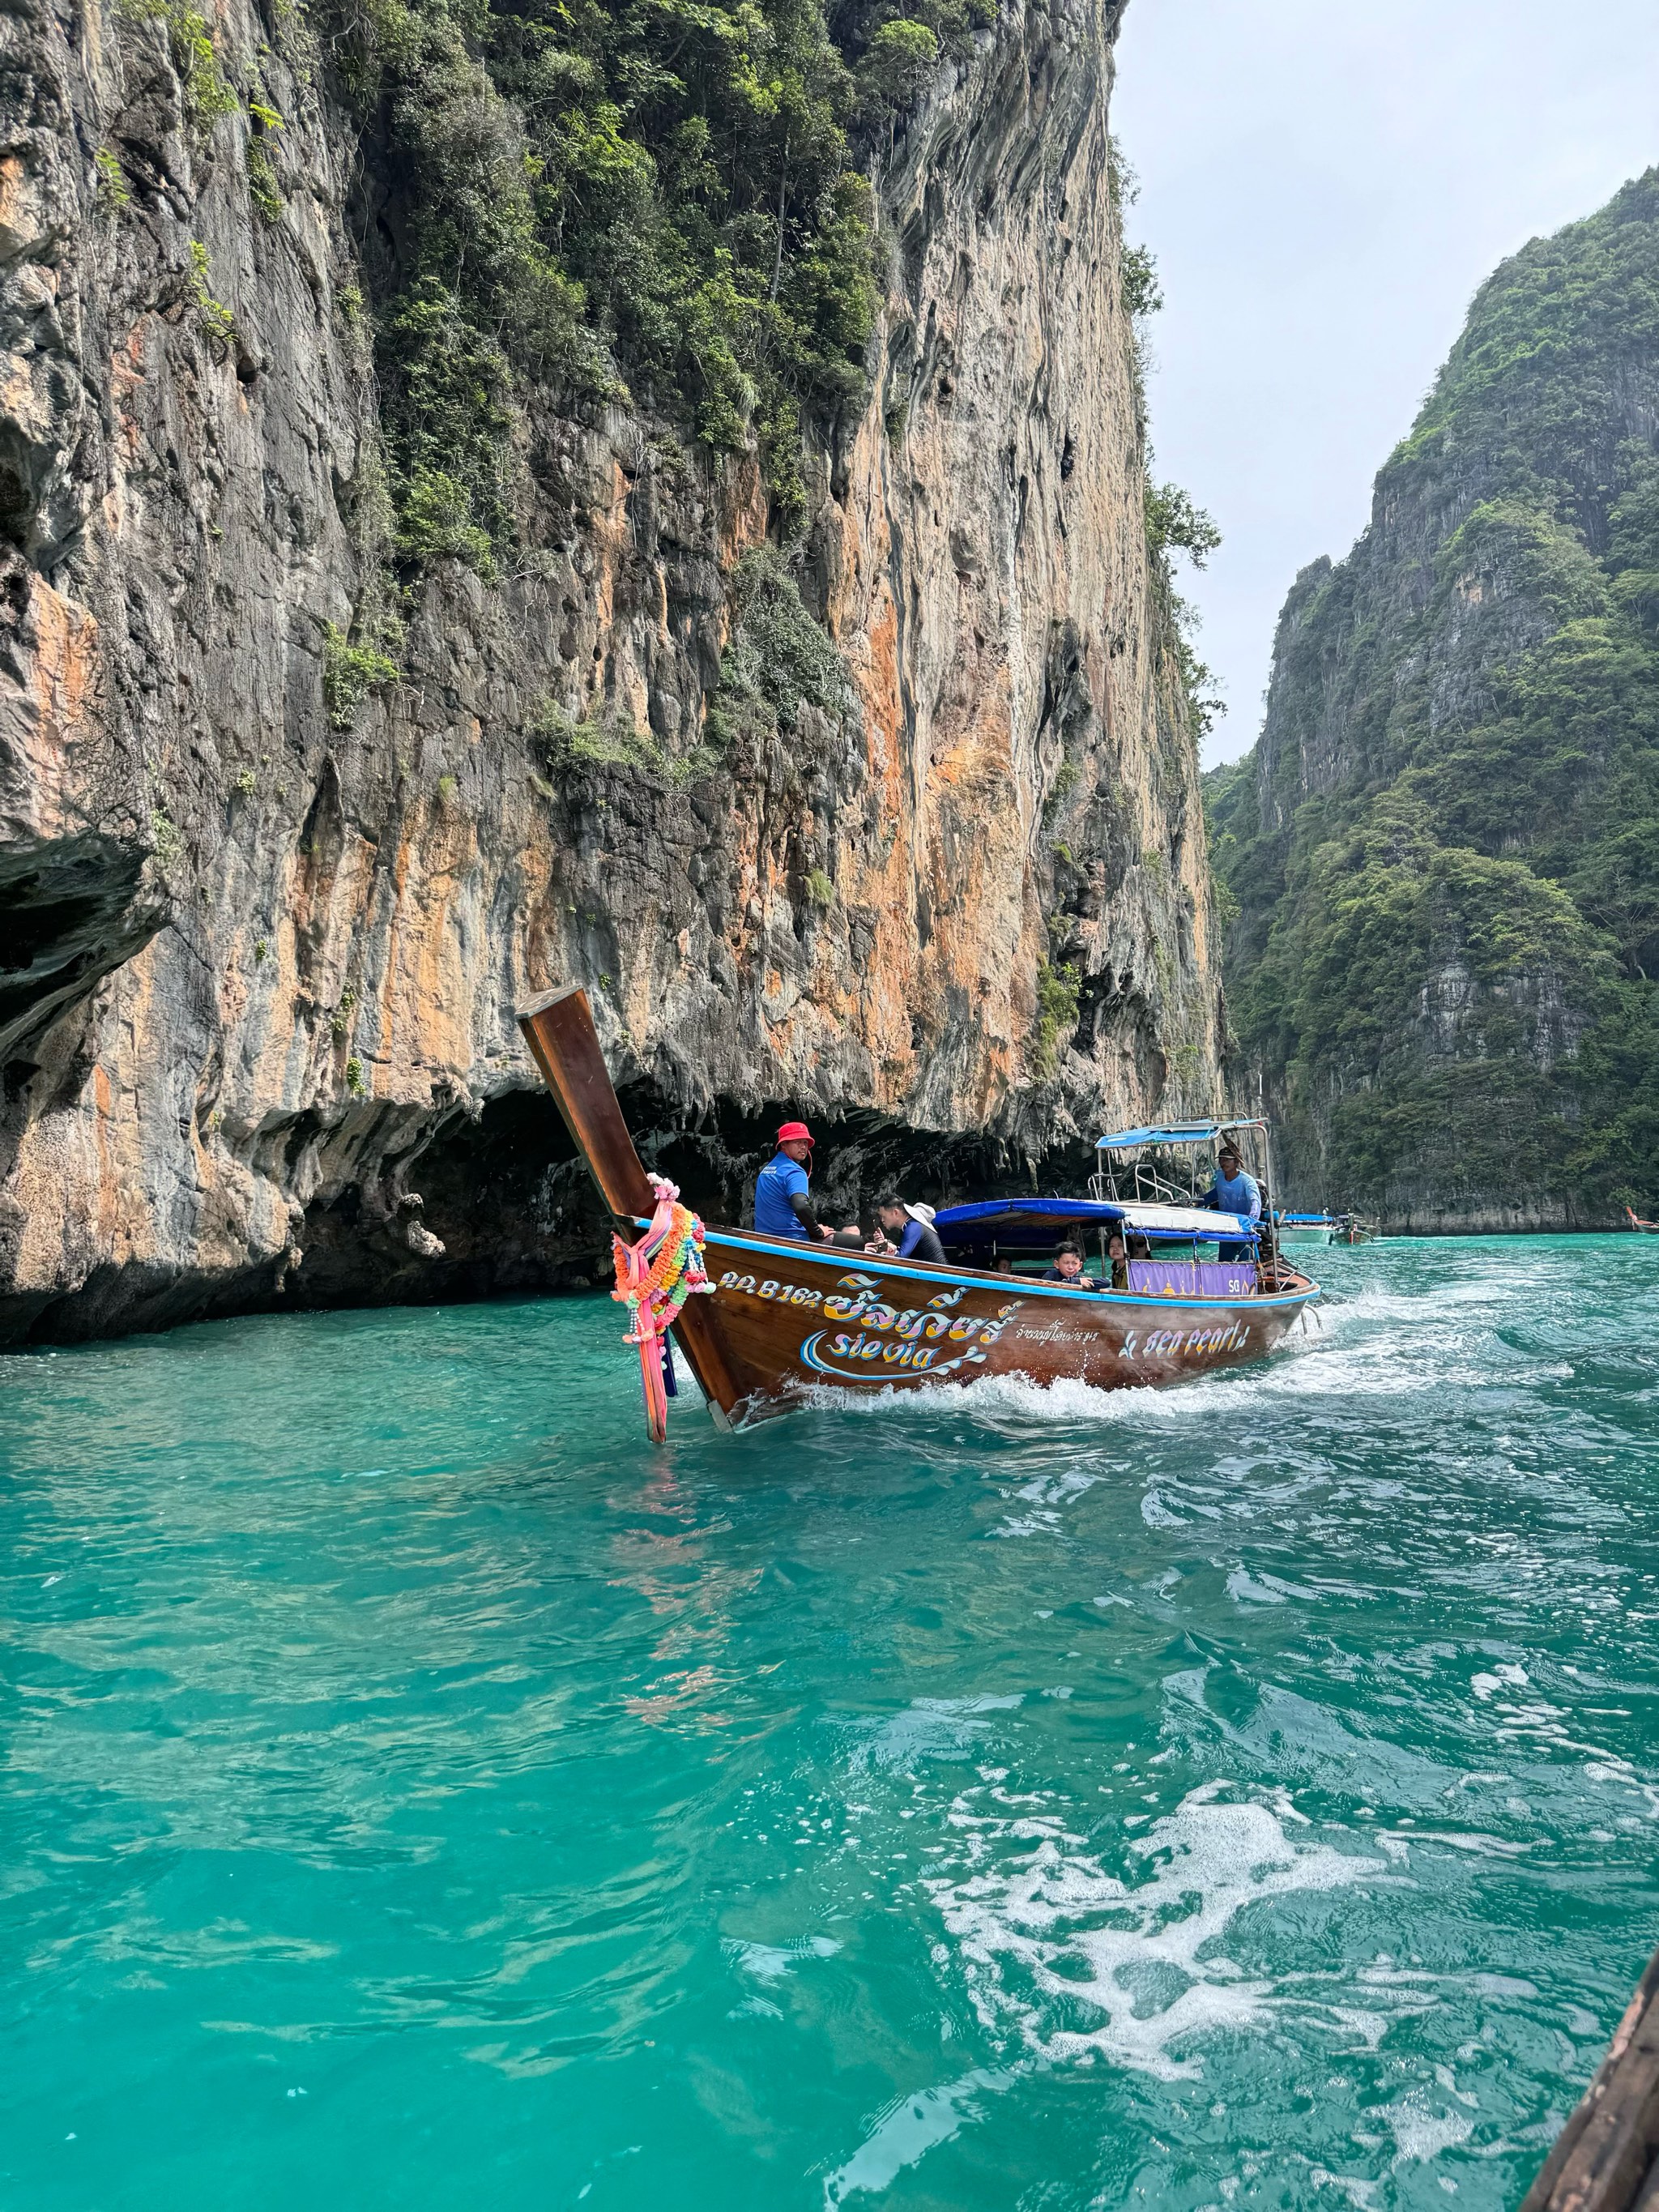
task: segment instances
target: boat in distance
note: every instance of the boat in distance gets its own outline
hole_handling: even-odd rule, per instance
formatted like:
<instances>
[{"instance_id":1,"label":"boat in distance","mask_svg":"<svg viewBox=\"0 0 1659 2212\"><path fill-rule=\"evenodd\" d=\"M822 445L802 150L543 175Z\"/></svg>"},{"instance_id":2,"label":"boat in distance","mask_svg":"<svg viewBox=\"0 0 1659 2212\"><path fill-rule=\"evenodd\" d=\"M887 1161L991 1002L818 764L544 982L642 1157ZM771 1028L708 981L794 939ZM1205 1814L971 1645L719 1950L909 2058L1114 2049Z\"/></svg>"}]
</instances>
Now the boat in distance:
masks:
<instances>
[{"instance_id":1,"label":"boat in distance","mask_svg":"<svg viewBox=\"0 0 1659 2212\"><path fill-rule=\"evenodd\" d=\"M1359 1245L1375 1242L1379 1233L1376 1221L1350 1213L1340 1214L1285 1212L1274 1215L1274 1224L1279 1244Z\"/></svg>"},{"instance_id":2,"label":"boat in distance","mask_svg":"<svg viewBox=\"0 0 1659 2212\"><path fill-rule=\"evenodd\" d=\"M685 1298L671 1327L718 1425L737 1426L796 1406L818 1391L911 1390L1007 1375L1044 1384L1071 1378L1101 1389L1169 1383L1256 1361L1279 1343L1318 1293L1317 1285L1257 1243L1251 1223L1168 1204L1143 1206L1060 1199L1012 1200L944 1210L934 1223L951 1256L945 1266L709 1224L704 1232L708 1294ZM603 1057L585 990L568 985L524 1007L519 1024L623 1239L637 1238L662 1199L640 1162ZM1130 1288L1078 1290L1018 1273L1015 1252L1037 1240L1044 1257L1056 1236L1087 1225L1122 1230L1141 1256L1121 1265ZM1200 1258L1221 1239L1222 1259Z\"/></svg>"},{"instance_id":3,"label":"boat in distance","mask_svg":"<svg viewBox=\"0 0 1659 2212\"><path fill-rule=\"evenodd\" d=\"M1343 1225L1334 1216L1302 1212L1282 1212L1276 1218L1277 1236L1281 1245L1300 1244L1328 1247L1336 1241Z\"/></svg>"}]
</instances>

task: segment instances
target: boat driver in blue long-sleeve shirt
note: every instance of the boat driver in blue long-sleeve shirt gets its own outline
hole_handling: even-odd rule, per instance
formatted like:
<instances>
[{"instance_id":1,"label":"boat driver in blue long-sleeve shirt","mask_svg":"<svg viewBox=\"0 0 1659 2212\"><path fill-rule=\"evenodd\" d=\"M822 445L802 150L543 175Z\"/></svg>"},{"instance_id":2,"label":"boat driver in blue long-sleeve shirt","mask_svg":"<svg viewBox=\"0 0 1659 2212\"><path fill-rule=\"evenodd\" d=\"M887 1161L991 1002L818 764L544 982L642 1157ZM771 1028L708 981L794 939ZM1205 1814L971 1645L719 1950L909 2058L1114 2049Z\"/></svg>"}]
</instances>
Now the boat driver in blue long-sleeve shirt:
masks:
<instances>
[{"instance_id":1,"label":"boat driver in blue long-sleeve shirt","mask_svg":"<svg viewBox=\"0 0 1659 2212\"><path fill-rule=\"evenodd\" d=\"M1218 1154L1218 1162L1211 1189L1200 1202L1205 1206L1254 1221L1261 1219L1261 1193L1254 1177L1243 1171L1238 1152L1230 1144L1223 1144ZM1235 1241L1219 1243L1218 1257L1223 1261L1249 1259L1254 1255L1252 1244Z\"/></svg>"},{"instance_id":2,"label":"boat driver in blue long-sleeve shirt","mask_svg":"<svg viewBox=\"0 0 1659 2212\"><path fill-rule=\"evenodd\" d=\"M777 1131L777 1153L757 1176L754 1207L754 1224L757 1232L773 1237L833 1241L835 1233L830 1226L817 1222L808 1196L813 1140L807 1125L799 1121L785 1122Z\"/></svg>"}]
</instances>

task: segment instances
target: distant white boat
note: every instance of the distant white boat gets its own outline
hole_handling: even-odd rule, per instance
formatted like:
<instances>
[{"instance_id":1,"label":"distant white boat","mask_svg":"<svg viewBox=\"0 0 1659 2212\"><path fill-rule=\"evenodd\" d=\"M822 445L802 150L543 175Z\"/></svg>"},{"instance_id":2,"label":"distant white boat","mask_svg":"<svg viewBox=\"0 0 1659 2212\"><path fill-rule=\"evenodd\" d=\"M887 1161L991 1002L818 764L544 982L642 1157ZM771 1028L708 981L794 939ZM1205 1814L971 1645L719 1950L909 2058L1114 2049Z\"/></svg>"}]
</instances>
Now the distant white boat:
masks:
<instances>
[{"instance_id":1,"label":"distant white boat","mask_svg":"<svg viewBox=\"0 0 1659 2212\"><path fill-rule=\"evenodd\" d=\"M1275 1216L1275 1222L1279 1244L1328 1246L1334 1243L1346 1226L1334 1218L1323 1213L1283 1212Z\"/></svg>"}]
</instances>

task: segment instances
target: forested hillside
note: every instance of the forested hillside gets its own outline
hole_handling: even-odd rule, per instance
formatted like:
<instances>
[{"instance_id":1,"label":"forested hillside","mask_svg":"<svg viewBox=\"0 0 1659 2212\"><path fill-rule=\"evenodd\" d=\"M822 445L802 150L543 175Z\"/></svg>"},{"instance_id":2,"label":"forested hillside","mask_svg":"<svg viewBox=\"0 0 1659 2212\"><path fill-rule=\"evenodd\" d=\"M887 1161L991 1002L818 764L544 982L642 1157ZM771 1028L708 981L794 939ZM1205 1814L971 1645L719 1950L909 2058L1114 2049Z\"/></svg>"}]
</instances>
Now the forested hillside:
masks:
<instances>
[{"instance_id":1,"label":"forested hillside","mask_svg":"<svg viewBox=\"0 0 1659 2212\"><path fill-rule=\"evenodd\" d=\"M1659 170L1630 184L1595 216L1525 247L1487 281L1416 423L1376 477L1371 525L1343 563L1318 561L1298 577L1280 617L1264 733L1253 754L1207 780L1214 868L1228 919L1227 992L1238 1050L1278 1102L1297 1195L1371 1209L1412 1227L1601 1222L1659 1196Z\"/></svg>"}]
</instances>

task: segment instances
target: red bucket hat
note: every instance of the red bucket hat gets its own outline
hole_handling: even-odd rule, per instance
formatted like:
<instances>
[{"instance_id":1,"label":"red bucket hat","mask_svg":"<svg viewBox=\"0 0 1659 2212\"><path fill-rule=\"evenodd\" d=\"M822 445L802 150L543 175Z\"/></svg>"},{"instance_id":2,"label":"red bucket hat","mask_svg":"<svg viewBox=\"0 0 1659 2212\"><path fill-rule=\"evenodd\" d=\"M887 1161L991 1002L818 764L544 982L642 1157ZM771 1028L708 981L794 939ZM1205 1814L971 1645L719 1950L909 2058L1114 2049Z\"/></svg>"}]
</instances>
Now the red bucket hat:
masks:
<instances>
[{"instance_id":1,"label":"red bucket hat","mask_svg":"<svg viewBox=\"0 0 1659 2212\"><path fill-rule=\"evenodd\" d=\"M789 1121L781 1125L776 1132L776 1141L780 1144L793 1141L813 1145L815 1141L806 1124L799 1121Z\"/></svg>"}]
</instances>

